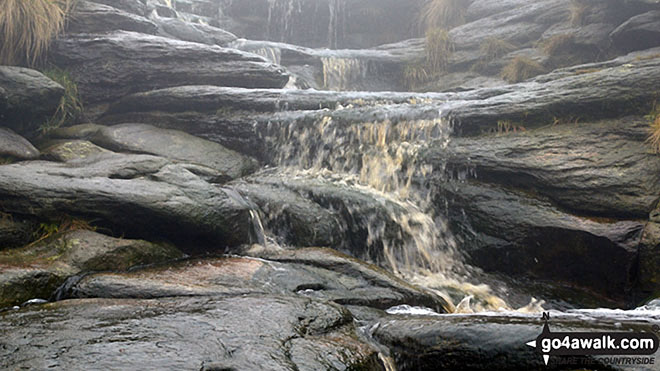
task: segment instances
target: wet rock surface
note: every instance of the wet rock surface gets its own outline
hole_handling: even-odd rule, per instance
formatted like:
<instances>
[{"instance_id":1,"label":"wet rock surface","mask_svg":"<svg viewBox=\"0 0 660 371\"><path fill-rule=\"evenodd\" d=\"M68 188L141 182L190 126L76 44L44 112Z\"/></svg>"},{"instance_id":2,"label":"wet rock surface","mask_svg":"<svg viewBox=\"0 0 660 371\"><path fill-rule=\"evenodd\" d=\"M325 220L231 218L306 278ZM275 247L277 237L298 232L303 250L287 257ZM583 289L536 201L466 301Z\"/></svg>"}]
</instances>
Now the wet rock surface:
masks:
<instances>
[{"instance_id":1,"label":"wet rock surface","mask_svg":"<svg viewBox=\"0 0 660 371\"><path fill-rule=\"evenodd\" d=\"M305 249L286 251L261 251L257 248L247 252L264 258L259 259L238 257L192 259L173 264L125 273L104 273L88 275L70 287L67 296L74 298L140 298L147 299L176 296L219 296L253 294L290 294L348 305L366 306L379 309L385 309L398 305L420 305L444 312L447 305L440 297L409 284L384 270L329 249Z\"/></svg>"},{"instance_id":2,"label":"wet rock surface","mask_svg":"<svg viewBox=\"0 0 660 371\"><path fill-rule=\"evenodd\" d=\"M624 305L631 300L637 274L638 245L640 241L643 224L635 221L595 220L566 213L549 202L524 193L474 182L447 183L442 186L441 194L447 198L449 217L452 223L456 223L456 231L464 236L466 252L474 264L487 270L503 272L514 277L525 276L543 279L589 289ZM594 260L592 256L598 256L603 259Z\"/></svg>"},{"instance_id":3,"label":"wet rock surface","mask_svg":"<svg viewBox=\"0 0 660 371\"><path fill-rule=\"evenodd\" d=\"M660 159L645 146L649 123L644 117L625 117L621 119L550 126L542 129L471 138L453 138L447 148L431 148L427 156L429 162L439 164L446 160L450 172L457 173L475 171L480 182L499 184L529 191L549 198L558 205L579 214L615 218L646 218L657 203L660 195L660 179L654 175L660 174Z\"/></svg>"},{"instance_id":4,"label":"wet rock surface","mask_svg":"<svg viewBox=\"0 0 660 371\"><path fill-rule=\"evenodd\" d=\"M339 306L299 297L268 295L259 296L170 298L154 300L120 299L92 299L64 301L33 309L27 308L18 312L4 312L0 331L3 335L2 347L10 350L2 361L3 367L45 368L49 367L76 368L83 362L85 367L104 368L117 366L136 368L225 369L252 369L265 367L275 370L347 369L351 368L378 369L376 352L372 347L358 340L349 313ZM54 333L47 338L33 336L36 327L49 329ZM99 354L93 360L89 359L89 353ZM52 356L53 349L58 349L56 356Z\"/></svg>"},{"instance_id":5,"label":"wet rock surface","mask_svg":"<svg viewBox=\"0 0 660 371\"><path fill-rule=\"evenodd\" d=\"M56 41L51 54L53 63L68 69L76 80L82 97L89 103L107 102L135 92L180 85L201 84L216 84L220 86L237 86L257 88L279 88L286 84L288 77L282 69L255 55L234 50L125 31L117 31L100 35L88 34L69 35Z\"/></svg>"},{"instance_id":6,"label":"wet rock surface","mask_svg":"<svg viewBox=\"0 0 660 371\"><path fill-rule=\"evenodd\" d=\"M113 230L133 235L168 238L189 245L201 244L219 249L249 242L249 205L232 191L213 184L223 178L223 174L209 168L192 164L175 164L164 158L147 155L111 154L90 157L78 162L65 164L39 161L0 166L0 193L3 199L2 211L43 217L56 216L66 213L83 217L97 218Z\"/></svg>"},{"instance_id":7,"label":"wet rock surface","mask_svg":"<svg viewBox=\"0 0 660 371\"><path fill-rule=\"evenodd\" d=\"M4 307L21 304L32 298L50 299L56 290L67 278L84 272L112 270L125 270L138 265L157 263L181 257L182 253L171 245L155 244L144 241L117 239L88 230L73 230L43 241L31 244L22 248L0 251L0 265L2 269L0 276L0 307Z\"/></svg>"},{"instance_id":8,"label":"wet rock surface","mask_svg":"<svg viewBox=\"0 0 660 371\"><path fill-rule=\"evenodd\" d=\"M0 105L0 118L2 126L10 128L19 133L32 133L44 122L54 114L57 109L64 91L62 87L39 72L34 70L20 67L0 66L0 88L4 91L0 95L3 99Z\"/></svg>"},{"instance_id":9,"label":"wet rock surface","mask_svg":"<svg viewBox=\"0 0 660 371\"><path fill-rule=\"evenodd\" d=\"M544 365L541 353L525 344L536 339L543 329L543 322L538 318L520 315L504 316L457 315L453 316L406 318L395 316L380 320L375 327L373 336L391 349L391 354L397 365L401 365L403 369L418 370L434 370L439 367L449 369L458 367L473 370L514 369L541 370L546 369L571 370L580 368L580 364L587 364L596 369L611 369L604 361L591 357L580 357L573 365L560 363L566 358L558 357L550 357L549 366ZM551 318L550 329L554 332L565 332L648 331L653 324L648 320L641 320L618 318L614 315L582 313L577 312L569 315L560 314ZM653 369L653 365L640 365L640 369L649 370Z\"/></svg>"}]
</instances>

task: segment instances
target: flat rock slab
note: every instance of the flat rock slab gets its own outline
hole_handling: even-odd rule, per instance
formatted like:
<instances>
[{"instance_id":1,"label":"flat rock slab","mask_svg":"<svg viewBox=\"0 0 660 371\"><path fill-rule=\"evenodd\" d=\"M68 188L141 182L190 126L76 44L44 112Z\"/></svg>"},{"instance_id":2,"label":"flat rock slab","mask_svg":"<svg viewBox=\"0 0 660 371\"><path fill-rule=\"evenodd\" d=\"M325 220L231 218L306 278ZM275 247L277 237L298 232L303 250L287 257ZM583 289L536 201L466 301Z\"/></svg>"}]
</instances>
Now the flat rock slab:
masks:
<instances>
[{"instance_id":1,"label":"flat rock slab","mask_svg":"<svg viewBox=\"0 0 660 371\"><path fill-rule=\"evenodd\" d=\"M152 154L175 160L199 164L219 171L226 175L228 180L235 179L253 172L257 167L256 161L229 149L221 145L186 133L181 131L164 129L144 124L123 124L110 127L103 127L90 139L95 143L105 148L120 152L128 152Z\"/></svg>"},{"instance_id":2,"label":"flat rock slab","mask_svg":"<svg viewBox=\"0 0 660 371\"><path fill-rule=\"evenodd\" d=\"M251 88L282 88L290 78L281 68L256 55L230 49L126 31L117 31L112 33L98 34L77 34L58 39L53 46L50 56L52 63L67 69L77 82L81 96L88 103L109 102L132 93L174 86L197 84L209 84L223 86L235 86Z\"/></svg>"},{"instance_id":3,"label":"flat rock slab","mask_svg":"<svg viewBox=\"0 0 660 371\"><path fill-rule=\"evenodd\" d=\"M626 117L619 119L585 123L556 125L536 130L470 138L453 138L446 149L440 142L437 148L431 147L426 156L426 161L438 165L447 163L449 171L456 173L475 170L479 181L530 190L549 198L560 206L579 214L616 218L647 218L660 198L660 157L652 153L649 145L645 142L648 135L648 120L642 117Z\"/></svg>"},{"instance_id":4,"label":"flat rock slab","mask_svg":"<svg viewBox=\"0 0 660 371\"><path fill-rule=\"evenodd\" d=\"M165 158L146 155L127 155L110 153L92 156L76 162L62 163L39 161L0 166L0 197L4 200L0 208L6 212L32 215L42 219L51 217L55 219L64 214L90 219L98 218L99 222L119 234L124 232L129 236L168 238L184 246L211 247L218 249L249 242L250 218L250 206L233 190L219 187L215 182L222 178L222 173L200 165L180 163L175 164Z\"/></svg>"},{"instance_id":5,"label":"flat rock slab","mask_svg":"<svg viewBox=\"0 0 660 371\"><path fill-rule=\"evenodd\" d=\"M21 368L107 369L120 365L124 368L137 369L175 369L214 370L222 369L243 370L286 370L353 369L380 370L376 350L358 339L350 313L338 305L293 296L259 295L255 296L203 298L162 298L158 300L112 299L69 300L0 314L0 346L7 351L0 364L4 368ZM50 334L44 338L44 331Z\"/></svg>"},{"instance_id":6,"label":"flat rock slab","mask_svg":"<svg viewBox=\"0 0 660 371\"><path fill-rule=\"evenodd\" d=\"M147 299L176 296L202 296L264 294L295 294L305 297L335 302L339 304L365 306L383 310L398 305L420 305L444 312L448 306L440 297L410 284L381 269L329 249L301 249L297 250L261 254L265 259L234 257L195 259L124 273L102 273L86 276L69 288L67 295L74 298L138 298Z\"/></svg>"},{"instance_id":7,"label":"flat rock slab","mask_svg":"<svg viewBox=\"0 0 660 371\"><path fill-rule=\"evenodd\" d=\"M157 263L183 257L182 253L171 245L150 243L145 241L113 238L88 230L73 230L39 243L16 249L0 251L0 265L2 269L0 276L0 307L20 304L32 298L50 299L56 288L71 276L90 271L123 270L139 265Z\"/></svg>"},{"instance_id":8,"label":"flat rock slab","mask_svg":"<svg viewBox=\"0 0 660 371\"><path fill-rule=\"evenodd\" d=\"M55 113L60 103L60 100L64 93L64 88L37 71L27 68L7 66L0 66L0 87L5 93L0 94L0 98L4 98L0 104L0 126L8 127L19 133L32 133Z\"/></svg>"},{"instance_id":9,"label":"flat rock slab","mask_svg":"<svg viewBox=\"0 0 660 371\"><path fill-rule=\"evenodd\" d=\"M23 160L30 160L38 158L40 154L39 150L34 147L28 140L15 133L11 130L0 127L0 157L8 157Z\"/></svg>"}]
</instances>

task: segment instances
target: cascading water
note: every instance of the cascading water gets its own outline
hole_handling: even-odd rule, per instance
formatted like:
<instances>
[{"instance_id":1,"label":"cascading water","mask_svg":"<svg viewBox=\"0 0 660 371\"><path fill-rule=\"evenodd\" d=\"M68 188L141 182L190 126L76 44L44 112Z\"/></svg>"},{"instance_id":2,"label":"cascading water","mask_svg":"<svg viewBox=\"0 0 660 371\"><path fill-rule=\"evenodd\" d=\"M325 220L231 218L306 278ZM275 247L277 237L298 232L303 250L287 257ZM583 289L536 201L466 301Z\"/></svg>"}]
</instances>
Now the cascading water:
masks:
<instances>
[{"instance_id":1,"label":"cascading water","mask_svg":"<svg viewBox=\"0 0 660 371\"><path fill-rule=\"evenodd\" d=\"M456 303L456 311L490 310L511 309L503 300L492 294L488 286L470 284L466 280L473 268L465 265L444 217L433 212L433 188L430 180L431 174L444 174L445 169L438 169L420 160L420 154L428 145L447 147L451 132L451 123L438 111L434 119L388 119L371 122L345 121L330 113L311 123L290 120L274 123L266 138L275 153L274 163L289 177L320 178L368 195L380 202L383 209L387 211L387 217L366 217L368 236L365 242L367 249L377 244L382 245L381 259L376 262L409 281L417 283L434 290L447 299ZM396 226L397 233L392 233L392 225ZM341 106L334 112L341 112Z\"/></svg>"}]
</instances>

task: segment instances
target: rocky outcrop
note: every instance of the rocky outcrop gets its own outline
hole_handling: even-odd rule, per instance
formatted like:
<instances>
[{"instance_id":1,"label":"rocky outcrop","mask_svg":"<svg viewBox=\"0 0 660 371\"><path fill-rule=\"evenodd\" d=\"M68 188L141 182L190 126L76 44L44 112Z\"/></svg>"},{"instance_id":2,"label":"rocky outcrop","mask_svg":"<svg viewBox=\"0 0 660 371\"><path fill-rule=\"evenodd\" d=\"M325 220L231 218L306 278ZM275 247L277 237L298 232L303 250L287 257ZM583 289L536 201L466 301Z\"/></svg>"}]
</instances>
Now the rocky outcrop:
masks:
<instances>
[{"instance_id":1,"label":"rocky outcrop","mask_svg":"<svg viewBox=\"0 0 660 371\"><path fill-rule=\"evenodd\" d=\"M52 62L68 70L77 82L80 93L86 103L108 102L132 93L180 85L203 84L257 88L280 88L286 84L289 77L282 69L255 55L229 49L125 31L118 31L100 35L85 34L71 35L59 39L55 42L50 55Z\"/></svg>"},{"instance_id":2,"label":"rocky outcrop","mask_svg":"<svg viewBox=\"0 0 660 371\"><path fill-rule=\"evenodd\" d=\"M0 252L0 265L3 269L0 275L0 308L20 304L34 298L49 299L55 291L68 277L89 271L124 270L135 266L161 262L182 257L182 253L170 245L149 243L145 241L118 239L110 237L88 230L74 230L42 242L24 247Z\"/></svg>"},{"instance_id":3,"label":"rocky outcrop","mask_svg":"<svg viewBox=\"0 0 660 371\"><path fill-rule=\"evenodd\" d=\"M19 133L32 133L47 120L53 116L59 105L64 92L64 88L37 71L20 67L0 66L0 88L3 92L0 96L1 100L0 105L0 126L8 127Z\"/></svg>"},{"instance_id":4,"label":"rocky outcrop","mask_svg":"<svg viewBox=\"0 0 660 371\"><path fill-rule=\"evenodd\" d=\"M202 165L216 170L225 175L227 180L235 179L248 174L256 170L257 165L255 161L240 154L226 148L219 144L190 135L181 131L162 129L147 124L123 124L110 127L104 127L92 136L91 140L102 147L120 152L127 152L151 154L175 160Z\"/></svg>"},{"instance_id":5,"label":"rocky outcrop","mask_svg":"<svg viewBox=\"0 0 660 371\"><path fill-rule=\"evenodd\" d=\"M626 52L637 50L642 50L660 46L660 10L654 10L633 17L621 25L612 32L610 36L614 43L615 47Z\"/></svg>"},{"instance_id":6,"label":"rocky outcrop","mask_svg":"<svg viewBox=\"0 0 660 371\"><path fill-rule=\"evenodd\" d=\"M66 164L40 161L0 166L0 195L3 200L0 211L47 218L67 214L84 218L98 219L99 223L119 234L125 232L127 236L166 238L181 243L182 247L210 248L222 251L223 248L249 242L250 220L250 207L234 190L218 187L215 183L225 175L204 166L185 163L173 163L164 158L146 155L127 155L111 153L88 157L82 161L72 162Z\"/></svg>"},{"instance_id":7,"label":"rocky outcrop","mask_svg":"<svg viewBox=\"0 0 660 371\"><path fill-rule=\"evenodd\" d=\"M645 219L657 203L660 196L660 158L652 153L645 142L648 131L648 121L641 117L626 117L618 119L599 122L556 125L542 129L472 138L454 138L447 147L431 148L427 155L427 161L436 164L448 163L448 171L455 173L475 171L479 181L522 189L549 198L556 204L577 214L616 218L632 218Z\"/></svg>"},{"instance_id":8,"label":"rocky outcrop","mask_svg":"<svg viewBox=\"0 0 660 371\"><path fill-rule=\"evenodd\" d=\"M156 34L158 27L155 23L143 17L118 9L115 7L88 1L78 1L71 16L66 29L68 33L99 33L110 32L118 30L130 31L148 34Z\"/></svg>"},{"instance_id":9,"label":"rocky outcrop","mask_svg":"<svg viewBox=\"0 0 660 371\"><path fill-rule=\"evenodd\" d=\"M350 313L338 305L300 297L271 295L222 297L178 297L153 300L119 299L90 299L65 301L3 314L0 331L6 335L1 341L3 346L11 350L3 361L5 367L45 368L50 367L77 368L83 358L87 368L111 368L119 364L135 369L154 368L199 369L206 370L233 369L261 369L266 365L273 370L359 369L368 370L380 370L376 351L357 337ZM103 356L89 359L89 354L100 348ZM41 336L44 326L49 330L49 337ZM59 355L55 358L49 357L56 349Z\"/></svg>"},{"instance_id":10,"label":"rocky outcrop","mask_svg":"<svg viewBox=\"0 0 660 371\"><path fill-rule=\"evenodd\" d=\"M28 141L24 138L18 135L9 129L7 129L0 127L0 158L5 157L24 160L37 159L41 153Z\"/></svg>"}]
</instances>

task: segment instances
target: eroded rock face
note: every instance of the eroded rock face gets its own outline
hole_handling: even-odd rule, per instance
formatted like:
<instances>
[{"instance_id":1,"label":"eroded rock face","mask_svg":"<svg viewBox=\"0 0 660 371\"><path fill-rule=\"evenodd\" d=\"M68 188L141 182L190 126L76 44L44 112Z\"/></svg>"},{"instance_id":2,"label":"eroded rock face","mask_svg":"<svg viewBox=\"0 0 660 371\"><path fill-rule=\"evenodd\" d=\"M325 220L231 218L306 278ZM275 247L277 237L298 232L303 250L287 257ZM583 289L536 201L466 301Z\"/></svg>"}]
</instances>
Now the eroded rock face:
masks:
<instances>
[{"instance_id":1,"label":"eroded rock face","mask_svg":"<svg viewBox=\"0 0 660 371\"><path fill-rule=\"evenodd\" d=\"M0 104L0 126L8 127L19 133L33 133L41 125L53 116L59 105L64 92L64 88L37 71L27 68L7 66L0 66L0 87L5 93L0 94L0 98L4 98Z\"/></svg>"},{"instance_id":2,"label":"eroded rock face","mask_svg":"<svg viewBox=\"0 0 660 371\"><path fill-rule=\"evenodd\" d=\"M182 257L182 253L171 245L155 244L144 241L112 238L89 230L74 230L43 242L0 252L0 265L2 269L0 276L0 308L20 304L32 298L49 299L54 293L56 288L71 276L90 271L125 270L134 266L161 262Z\"/></svg>"},{"instance_id":3,"label":"eroded rock face","mask_svg":"<svg viewBox=\"0 0 660 371\"><path fill-rule=\"evenodd\" d=\"M51 53L52 62L70 71L77 82L83 100L88 103L108 102L132 93L173 86L196 84L210 84L222 86L237 86L255 88L281 88L288 82L288 75L280 68L255 55L229 49L125 31L117 31L100 35L87 34L69 35L56 41L53 46Z\"/></svg>"},{"instance_id":4,"label":"eroded rock face","mask_svg":"<svg viewBox=\"0 0 660 371\"><path fill-rule=\"evenodd\" d=\"M111 153L92 156L78 162L65 164L52 162L39 161L0 166L0 194L3 200L2 211L46 218L66 214L88 218L96 218L115 232L123 231L130 235L144 237L169 238L186 246L205 246L220 249L249 242L250 218L250 206L232 190L219 187L214 183L222 179L224 175L218 171L199 165L181 163L175 164L164 158L146 155L124 155Z\"/></svg>"},{"instance_id":5,"label":"eroded rock face","mask_svg":"<svg viewBox=\"0 0 660 371\"><path fill-rule=\"evenodd\" d=\"M3 312L0 327L3 337L0 341L10 356L2 360L5 367L45 368L50 367L77 368L83 362L87 367L106 368L118 365L135 369L155 368L202 369L206 370L229 369L261 369L266 365L271 370L315 370L328 368L378 370L377 353L372 347L357 339L350 313L337 305L299 297L271 295L223 297L162 298L157 300L119 299L96 299L72 300L50 304L35 310L29 308L16 312ZM36 334L43 332L32 326L45 326L51 329L47 338ZM92 360L88 355L100 349L102 354ZM59 351L58 358L48 357L55 350Z\"/></svg>"}]
</instances>

